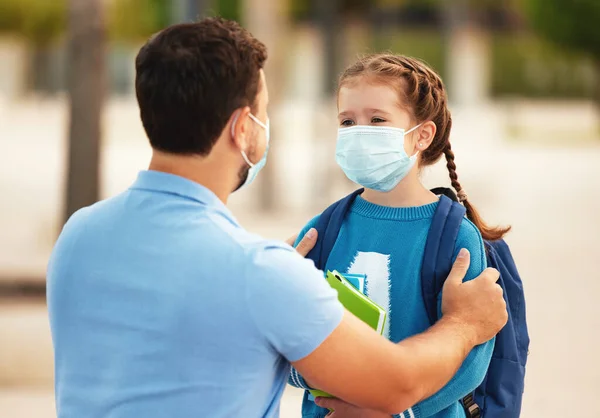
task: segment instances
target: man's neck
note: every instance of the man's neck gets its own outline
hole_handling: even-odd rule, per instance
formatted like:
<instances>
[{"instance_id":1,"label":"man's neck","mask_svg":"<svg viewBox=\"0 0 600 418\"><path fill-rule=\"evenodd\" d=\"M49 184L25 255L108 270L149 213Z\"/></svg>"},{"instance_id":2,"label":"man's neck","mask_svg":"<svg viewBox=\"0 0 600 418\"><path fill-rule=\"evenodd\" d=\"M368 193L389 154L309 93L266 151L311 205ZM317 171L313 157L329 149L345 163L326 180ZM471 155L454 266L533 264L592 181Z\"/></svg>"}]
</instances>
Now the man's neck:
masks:
<instances>
[{"instance_id":1,"label":"man's neck","mask_svg":"<svg viewBox=\"0 0 600 418\"><path fill-rule=\"evenodd\" d=\"M211 156L194 156L170 154L154 150L152 156L149 166L149 170L157 171L171 174L179 176L195 182L209 189L226 205L232 191L230 184L234 181L229 181L228 167L221 163Z\"/></svg>"}]
</instances>

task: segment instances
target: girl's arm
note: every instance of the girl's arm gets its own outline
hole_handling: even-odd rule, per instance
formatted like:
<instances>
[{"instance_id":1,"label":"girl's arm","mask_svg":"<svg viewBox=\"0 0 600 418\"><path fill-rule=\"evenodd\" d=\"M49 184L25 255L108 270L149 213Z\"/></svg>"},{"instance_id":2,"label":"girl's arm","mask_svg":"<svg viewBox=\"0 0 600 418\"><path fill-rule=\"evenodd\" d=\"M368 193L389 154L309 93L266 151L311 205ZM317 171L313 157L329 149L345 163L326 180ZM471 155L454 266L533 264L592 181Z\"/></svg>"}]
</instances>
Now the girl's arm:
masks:
<instances>
[{"instance_id":1,"label":"girl's arm","mask_svg":"<svg viewBox=\"0 0 600 418\"><path fill-rule=\"evenodd\" d=\"M487 372L494 347L495 338L488 342L473 349L451 381L438 392L432 396L420 402L402 415L397 415L394 417L412 418L427 417L435 414L445 409L475 390L481 384ZM455 258L460 248L467 248L471 253L471 264L465 277L465 281L472 280L487 268L485 249L481 234L471 222L465 219L462 224L457 240ZM438 306L441 307L441 292L438 296ZM441 317L441 311L438 307L438 314Z\"/></svg>"}]
</instances>

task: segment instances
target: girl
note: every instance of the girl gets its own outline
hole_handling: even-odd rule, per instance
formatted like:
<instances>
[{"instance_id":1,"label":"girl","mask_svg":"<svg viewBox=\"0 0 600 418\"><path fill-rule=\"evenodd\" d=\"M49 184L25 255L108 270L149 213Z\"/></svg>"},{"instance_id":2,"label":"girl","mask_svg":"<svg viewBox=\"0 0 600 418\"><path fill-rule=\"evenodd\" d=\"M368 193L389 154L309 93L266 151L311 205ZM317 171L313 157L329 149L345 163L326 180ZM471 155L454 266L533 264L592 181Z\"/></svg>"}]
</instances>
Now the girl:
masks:
<instances>
[{"instance_id":1,"label":"girl","mask_svg":"<svg viewBox=\"0 0 600 418\"><path fill-rule=\"evenodd\" d=\"M327 262L326 269L366 275L365 293L389 313L384 335L392 341L397 342L428 329L429 323L421 293L420 273L426 239L439 198L420 183L419 173L422 168L433 164L444 155L452 185L466 209L468 219L463 220L456 243L455 256L462 247L471 252L471 264L465 280L473 279L487 267L482 237L488 240L499 240L510 228L494 228L486 225L470 202L458 179L449 137L452 121L448 108L446 92L440 77L423 63L413 58L388 54L365 56L345 70L340 79L338 93L339 127L336 151L336 161L349 179L365 188L361 196L357 197L347 215ZM477 387L485 376L493 350L494 340L474 349L451 381L439 392L398 416L411 417L461 418L466 416L459 401ZM301 414L306 418L322 418L329 410L318 407L306 391ZM340 417L383 417L380 412L360 410L350 405L344 405L333 414ZM307 389L306 382L293 370L289 381L294 386ZM298 240L317 223L318 215L300 232Z\"/></svg>"}]
</instances>

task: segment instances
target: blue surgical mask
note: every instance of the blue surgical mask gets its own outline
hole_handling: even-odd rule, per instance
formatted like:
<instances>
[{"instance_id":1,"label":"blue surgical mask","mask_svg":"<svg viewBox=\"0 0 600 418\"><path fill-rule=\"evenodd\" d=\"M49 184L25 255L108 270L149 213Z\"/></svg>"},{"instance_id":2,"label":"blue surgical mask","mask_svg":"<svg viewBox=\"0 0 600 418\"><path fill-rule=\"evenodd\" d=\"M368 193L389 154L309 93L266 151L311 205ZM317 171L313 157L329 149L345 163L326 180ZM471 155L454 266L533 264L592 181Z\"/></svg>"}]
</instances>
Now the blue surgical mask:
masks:
<instances>
[{"instance_id":1,"label":"blue surgical mask","mask_svg":"<svg viewBox=\"0 0 600 418\"><path fill-rule=\"evenodd\" d=\"M256 163L252 163L243 149L241 152L242 156L250 168L247 175L246 179L240 188L246 187L252 183L257 176L260 171L266 164L267 156L269 148L270 138L270 122L268 118L266 123L261 122L258 118L251 114L248 116L256 123L264 129L265 129L266 143L266 148L264 153L261 159ZM234 131L237 120L238 115L235 119L231 126L231 133L234 137Z\"/></svg>"},{"instance_id":2,"label":"blue surgical mask","mask_svg":"<svg viewBox=\"0 0 600 418\"><path fill-rule=\"evenodd\" d=\"M415 164L418 152L412 156L408 156L404 148L405 135L417 129L420 125L414 127L407 131L399 128L380 126L358 125L339 129L336 150L336 161L350 180L366 188L382 192L388 192L395 188L398 184L409 172Z\"/></svg>"}]
</instances>

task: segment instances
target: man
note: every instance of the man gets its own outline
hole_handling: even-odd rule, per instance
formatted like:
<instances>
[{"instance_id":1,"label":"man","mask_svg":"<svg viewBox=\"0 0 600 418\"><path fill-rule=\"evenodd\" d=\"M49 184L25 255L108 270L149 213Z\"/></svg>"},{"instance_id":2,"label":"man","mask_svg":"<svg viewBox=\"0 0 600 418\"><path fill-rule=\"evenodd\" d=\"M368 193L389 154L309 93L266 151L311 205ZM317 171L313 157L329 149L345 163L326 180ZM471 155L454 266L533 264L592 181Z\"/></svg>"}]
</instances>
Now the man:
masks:
<instances>
[{"instance_id":1,"label":"man","mask_svg":"<svg viewBox=\"0 0 600 418\"><path fill-rule=\"evenodd\" d=\"M467 284L461 284L468 263L468 253L461 257L447 281L443 302L444 315L438 324L425 333L395 345L380 336L343 309L321 273L286 244L263 239L242 229L225 205L231 193L252 181L266 160L269 140L268 91L262 67L266 59L266 48L236 23L220 19L207 19L198 23L170 26L148 41L136 58L136 91L142 121L154 152L148 171L143 171L128 191L77 212L66 224L56 244L48 268L48 301L55 355L56 401L59 418L208 417L278 417L281 396L292 364L311 384L353 404L391 414L402 411L441 388L452 377L471 348L492 338L505 323L507 315L496 272L489 271Z\"/></svg>"}]
</instances>

